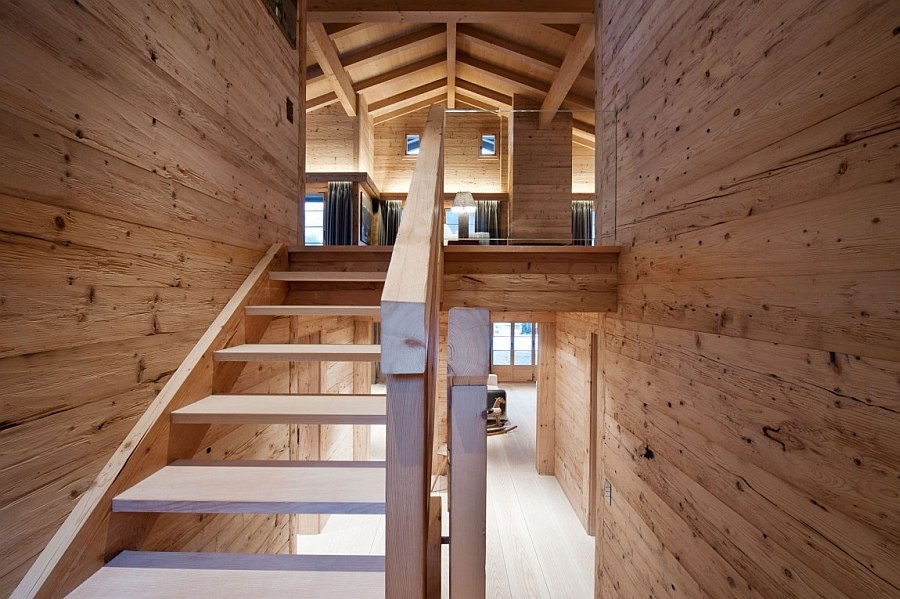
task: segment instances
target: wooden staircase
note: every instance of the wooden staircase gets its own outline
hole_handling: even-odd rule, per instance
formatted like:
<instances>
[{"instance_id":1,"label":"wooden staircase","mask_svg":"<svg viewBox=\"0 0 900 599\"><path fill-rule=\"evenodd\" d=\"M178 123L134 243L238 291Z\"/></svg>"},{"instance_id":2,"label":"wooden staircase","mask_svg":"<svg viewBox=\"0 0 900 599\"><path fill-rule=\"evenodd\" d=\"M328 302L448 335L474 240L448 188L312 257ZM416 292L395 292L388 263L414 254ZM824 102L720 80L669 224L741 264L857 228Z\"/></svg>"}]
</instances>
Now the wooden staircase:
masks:
<instances>
[{"instance_id":1,"label":"wooden staircase","mask_svg":"<svg viewBox=\"0 0 900 599\"><path fill-rule=\"evenodd\" d=\"M242 597L302 596L409 599L440 595L440 505L429 499L431 439L436 384L440 273L442 109L436 105L431 112L395 248L321 248L290 252L280 244L271 248L210 326L136 424L24 578L12 597ZM385 514L386 556L330 556L147 551L147 540L166 514ZM204 438L212 426L387 424L387 462L357 461L204 459ZM244 373L287 362L289 368L312 362L366 362L379 361L388 381L386 396L359 391L354 375L354 393L241 393L234 387ZM295 323L303 321L306 332L326 316L382 321L383 347L369 343L337 344L295 343ZM290 318L290 343L262 342L274 319ZM203 526L203 518L183 521L186 526Z\"/></svg>"}]
</instances>

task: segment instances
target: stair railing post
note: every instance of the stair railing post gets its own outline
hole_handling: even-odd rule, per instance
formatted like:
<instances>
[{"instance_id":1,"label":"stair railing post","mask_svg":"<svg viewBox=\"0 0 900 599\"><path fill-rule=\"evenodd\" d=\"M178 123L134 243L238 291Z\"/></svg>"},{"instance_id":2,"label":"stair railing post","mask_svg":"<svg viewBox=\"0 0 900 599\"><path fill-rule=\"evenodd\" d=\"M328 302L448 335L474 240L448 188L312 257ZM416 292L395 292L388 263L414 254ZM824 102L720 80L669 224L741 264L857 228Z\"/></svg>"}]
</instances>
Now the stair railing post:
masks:
<instances>
[{"instance_id":1,"label":"stair railing post","mask_svg":"<svg viewBox=\"0 0 900 599\"><path fill-rule=\"evenodd\" d=\"M448 372L449 442L450 586L450 599L485 599L486 526L487 427L487 382L490 360L490 315L488 309L454 308L449 311L448 340Z\"/></svg>"}]
</instances>

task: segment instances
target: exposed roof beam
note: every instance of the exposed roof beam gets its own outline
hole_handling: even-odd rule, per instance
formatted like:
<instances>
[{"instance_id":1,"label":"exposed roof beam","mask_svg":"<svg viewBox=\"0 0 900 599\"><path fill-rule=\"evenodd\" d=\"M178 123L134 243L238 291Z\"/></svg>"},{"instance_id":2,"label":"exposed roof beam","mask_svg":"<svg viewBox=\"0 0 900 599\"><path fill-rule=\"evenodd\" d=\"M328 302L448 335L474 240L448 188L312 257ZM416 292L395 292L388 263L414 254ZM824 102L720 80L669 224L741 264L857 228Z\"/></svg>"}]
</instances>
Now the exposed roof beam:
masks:
<instances>
[{"instance_id":1,"label":"exposed roof beam","mask_svg":"<svg viewBox=\"0 0 900 599\"><path fill-rule=\"evenodd\" d=\"M458 34L465 37L472 44L493 52L499 52L528 63L531 67L539 69L546 73L549 77L555 76L562 64L562 60L535 49L498 36L493 33L478 28L471 25L462 24L458 26ZM580 76L593 80L593 72L589 69L583 69Z\"/></svg>"},{"instance_id":2,"label":"exposed roof beam","mask_svg":"<svg viewBox=\"0 0 900 599\"><path fill-rule=\"evenodd\" d=\"M446 87L446 80L442 78L427 84L419 86L369 105L369 112L375 116L379 116L401 104L411 104L425 95L432 95L439 90L443 93Z\"/></svg>"},{"instance_id":3,"label":"exposed roof beam","mask_svg":"<svg viewBox=\"0 0 900 599\"><path fill-rule=\"evenodd\" d=\"M457 94L457 102L471 106L477 109L492 111L496 111L500 108L495 104L478 99L461 92Z\"/></svg>"},{"instance_id":4,"label":"exposed roof beam","mask_svg":"<svg viewBox=\"0 0 900 599\"><path fill-rule=\"evenodd\" d=\"M455 83L456 61L457 25L455 22L447 22L447 54L446 58L447 66L447 106L451 109L455 109L456 99L456 87Z\"/></svg>"},{"instance_id":5,"label":"exposed roof beam","mask_svg":"<svg viewBox=\"0 0 900 599\"><path fill-rule=\"evenodd\" d=\"M440 94L434 95L427 98L405 106L396 110L389 112L373 118L374 125L378 125L393 119L403 116L434 104L443 101L445 93L441 92Z\"/></svg>"},{"instance_id":6,"label":"exposed roof beam","mask_svg":"<svg viewBox=\"0 0 900 599\"><path fill-rule=\"evenodd\" d=\"M572 43L569 47L558 74L551 86L541 106L542 111L539 116L539 128L544 128L550 123L571 89L572 85L584 66L587 59L594 50L594 24L582 24L579 29Z\"/></svg>"},{"instance_id":7,"label":"exposed roof beam","mask_svg":"<svg viewBox=\"0 0 900 599\"><path fill-rule=\"evenodd\" d=\"M595 139L594 126L573 119L573 141L589 147L594 147Z\"/></svg>"},{"instance_id":8,"label":"exposed roof beam","mask_svg":"<svg viewBox=\"0 0 900 599\"><path fill-rule=\"evenodd\" d=\"M307 16L310 22L345 23L380 22L508 22L513 18L518 21L528 21L538 23L593 23L594 2L590 0L556 0L549 2L542 0L492 0L489 10L485 10L485 3L478 0L309 0Z\"/></svg>"},{"instance_id":9,"label":"exposed roof beam","mask_svg":"<svg viewBox=\"0 0 900 599\"><path fill-rule=\"evenodd\" d=\"M338 97L333 91L324 95L313 98L307 99L306 108L306 112L309 113L319 109L338 102Z\"/></svg>"},{"instance_id":10,"label":"exposed roof beam","mask_svg":"<svg viewBox=\"0 0 900 599\"><path fill-rule=\"evenodd\" d=\"M309 23L308 28L308 44L331 84L339 100L348 116L357 116L357 106L356 93L353 88L350 78L342 64L335 45L328 35L322 23Z\"/></svg>"},{"instance_id":11,"label":"exposed roof beam","mask_svg":"<svg viewBox=\"0 0 900 599\"><path fill-rule=\"evenodd\" d=\"M546 94L549 90L549 85L545 83L517 73L508 70L504 68L468 55L458 55L458 61L459 63L475 69L491 77L495 77L503 80L518 89L542 95Z\"/></svg>"},{"instance_id":12,"label":"exposed roof beam","mask_svg":"<svg viewBox=\"0 0 900 599\"><path fill-rule=\"evenodd\" d=\"M502 109L511 109L512 105L512 99L511 97L487 88L478 85L462 79L457 79L457 86L460 90L464 91L472 98L495 105Z\"/></svg>"},{"instance_id":13,"label":"exposed roof beam","mask_svg":"<svg viewBox=\"0 0 900 599\"><path fill-rule=\"evenodd\" d=\"M445 59L443 55L435 55L410 64L359 82L354 85L358 93L399 78L415 74L428 69L444 62Z\"/></svg>"},{"instance_id":14,"label":"exposed roof beam","mask_svg":"<svg viewBox=\"0 0 900 599\"><path fill-rule=\"evenodd\" d=\"M335 41L358 33L373 26L375 23L338 23L334 24L326 24L325 27L330 37Z\"/></svg>"},{"instance_id":15,"label":"exposed roof beam","mask_svg":"<svg viewBox=\"0 0 900 599\"><path fill-rule=\"evenodd\" d=\"M348 53L341 58L346 68L377 59L384 59L400 52L410 50L439 35L444 35L446 30L442 24L436 24L394 39L354 52Z\"/></svg>"}]
</instances>

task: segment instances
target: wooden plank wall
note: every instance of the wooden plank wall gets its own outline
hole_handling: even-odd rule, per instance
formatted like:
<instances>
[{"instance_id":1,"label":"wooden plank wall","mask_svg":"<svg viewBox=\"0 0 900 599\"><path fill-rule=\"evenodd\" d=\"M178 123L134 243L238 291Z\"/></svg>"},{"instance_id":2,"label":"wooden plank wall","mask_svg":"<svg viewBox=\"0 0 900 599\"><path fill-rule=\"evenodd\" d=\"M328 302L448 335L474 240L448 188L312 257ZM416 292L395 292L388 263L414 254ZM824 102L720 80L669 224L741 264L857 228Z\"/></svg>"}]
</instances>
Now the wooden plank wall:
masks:
<instances>
[{"instance_id":1,"label":"wooden plank wall","mask_svg":"<svg viewBox=\"0 0 900 599\"><path fill-rule=\"evenodd\" d=\"M598 596L741 597L896 597L900 592L900 258L900 34L900 4L891 0L850 2L840 0L748 3L737 1L647 0L637 3L602 1L602 107L618 111L617 225L604 241L622 244L619 311L605 318L605 439L602 469L612 484L612 505L602 510L603 538L598 537Z\"/></svg>"},{"instance_id":2,"label":"wooden plank wall","mask_svg":"<svg viewBox=\"0 0 900 599\"><path fill-rule=\"evenodd\" d=\"M538 129L538 114L533 112L514 113L511 136L512 144L510 231L510 237L571 240L571 209L573 176L572 150L572 113L559 113L545 129ZM514 110L535 110L541 108L538 102L518 96L514 96Z\"/></svg>"},{"instance_id":3,"label":"wooden plank wall","mask_svg":"<svg viewBox=\"0 0 900 599\"><path fill-rule=\"evenodd\" d=\"M590 509L589 499L590 463L590 432L591 334L597 332L597 314L581 313L558 313L556 326L555 389L553 416L555 457L552 471L582 524L587 528Z\"/></svg>"},{"instance_id":4,"label":"wooden plank wall","mask_svg":"<svg viewBox=\"0 0 900 599\"><path fill-rule=\"evenodd\" d=\"M506 185L508 162L505 157L508 119L485 113L447 113L444 140L444 190L448 193L463 191L490 193L500 193L508 191ZM416 158L405 156L406 134L422 134L429 108L422 109L375 126L375 181L381 191L391 193L408 193L411 178ZM479 156L480 134L498 134L498 157L484 158Z\"/></svg>"},{"instance_id":5,"label":"wooden plank wall","mask_svg":"<svg viewBox=\"0 0 900 599\"><path fill-rule=\"evenodd\" d=\"M306 172L373 172L374 130L373 121L367 110L363 111L365 100L360 96L360 111L357 117L348 116L340 104L333 104L307 114Z\"/></svg>"},{"instance_id":6,"label":"wooden plank wall","mask_svg":"<svg viewBox=\"0 0 900 599\"><path fill-rule=\"evenodd\" d=\"M0 521L5 524L0 546L0 594L7 596L132 425L271 243L296 239L298 128L286 120L286 99L291 98L297 116L299 81L296 56L260 2L219 3L157 0L151 3L92 2L4 3L0 9L0 165L0 308L2 405ZM232 442L224 439L214 451L226 451ZM257 546L276 542L255 540Z\"/></svg>"},{"instance_id":7,"label":"wooden plank wall","mask_svg":"<svg viewBox=\"0 0 900 599\"><path fill-rule=\"evenodd\" d=\"M595 150L584 145L573 142L572 153L572 190L574 194L588 193L593 194L595 191Z\"/></svg>"}]
</instances>

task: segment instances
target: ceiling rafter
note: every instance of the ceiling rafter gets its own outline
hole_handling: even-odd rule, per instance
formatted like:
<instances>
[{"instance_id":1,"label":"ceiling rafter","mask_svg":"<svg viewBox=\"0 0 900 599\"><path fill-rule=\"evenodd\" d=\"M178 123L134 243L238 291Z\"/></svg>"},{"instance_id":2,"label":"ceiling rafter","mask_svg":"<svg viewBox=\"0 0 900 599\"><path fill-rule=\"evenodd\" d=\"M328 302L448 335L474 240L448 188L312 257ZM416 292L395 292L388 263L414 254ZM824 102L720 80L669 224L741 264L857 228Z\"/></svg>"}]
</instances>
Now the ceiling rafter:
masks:
<instances>
[{"instance_id":1,"label":"ceiling rafter","mask_svg":"<svg viewBox=\"0 0 900 599\"><path fill-rule=\"evenodd\" d=\"M378 125L396 118L406 115L444 100L444 92L433 95L424 99L395 110L373 117L374 124Z\"/></svg>"},{"instance_id":2,"label":"ceiling rafter","mask_svg":"<svg viewBox=\"0 0 900 599\"><path fill-rule=\"evenodd\" d=\"M445 58L442 54L431 56L410 64L359 82L354 85L357 92L362 92L388 82L404 77L417 74L430 68L444 63Z\"/></svg>"},{"instance_id":3,"label":"ceiling rafter","mask_svg":"<svg viewBox=\"0 0 900 599\"><path fill-rule=\"evenodd\" d=\"M446 86L446 80L442 78L395 95L373 103L369 105L369 112L373 115L377 116L391 109L400 104L409 103L420 96L428 94L433 94L439 91L444 94Z\"/></svg>"},{"instance_id":4,"label":"ceiling rafter","mask_svg":"<svg viewBox=\"0 0 900 599\"><path fill-rule=\"evenodd\" d=\"M594 26L590 24L582 24L579 29L572 43L569 47L559 71L542 103L539 118L539 128L543 129L552 121L561 104L567 97L573 84L584 66L587 59L594 51Z\"/></svg>"},{"instance_id":5,"label":"ceiling rafter","mask_svg":"<svg viewBox=\"0 0 900 599\"><path fill-rule=\"evenodd\" d=\"M500 52L526 63L533 67L541 70L551 77L555 76L562 64L563 60L512 40L506 39L491 32L469 25L462 24L458 26L458 34L465 37L468 42L492 52ZM580 76L593 81L594 75L592 70L586 68L581 71Z\"/></svg>"},{"instance_id":6,"label":"ceiling rafter","mask_svg":"<svg viewBox=\"0 0 900 599\"><path fill-rule=\"evenodd\" d=\"M357 116L357 104L356 93L353 87L352 82L341 61L334 43L328 35L322 23L309 23L308 28L308 43L319 64L332 86L334 91L348 116Z\"/></svg>"},{"instance_id":7,"label":"ceiling rafter","mask_svg":"<svg viewBox=\"0 0 900 599\"><path fill-rule=\"evenodd\" d=\"M327 106L338 102L338 96L333 92L329 92L329 93L313 98L307 100L306 107L306 112L309 113Z\"/></svg>"},{"instance_id":8,"label":"ceiling rafter","mask_svg":"<svg viewBox=\"0 0 900 599\"><path fill-rule=\"evenodd\" d=\"M402 36L391 39L367 48L345 54L342 58L345 67L351 67L374 60L387 58L400 52L411 50L439 35L445 35L447 29L441 24L435 24Z\"/></svg>"},{"instance_id":9,"label":"ceiling rafter","mask_svg":"<svg viewBox=\"0 0 900 599\"><path fill-rule=\"evenodd\" d=\"M458 63L475 69L491 77L499 78L521 90L522 89L541 95L546 94L549 90L550 85L524 75L509 70L502 67L465 54L460 54L457 59Z\"/></svg>"},{"instance_id":10,"label":"ceiling rafter","mask_svg":"<svg viewBox=\"0 0 900 599\"><path fill-rule=\"evenodd\" d=\"M468 95L478 100L489 103L503 109L511 109L512 105L512 98L506 95L473 83L463 79L457 79L457 87L461 90L465 91Z\"/></svg>"},{"instance_id":11,"label":"ceiling rafter","mask_svg":"<svg viewBox=\"0 0 900 599\"><path fill-rule=\"evenodd\" d=\"M454 109L456 104L456 65L457 43L457 24L454 22L447 22L447 50L446 54L447 72L447 96L448 108Z\"/></svg>"}]
</instances>

